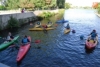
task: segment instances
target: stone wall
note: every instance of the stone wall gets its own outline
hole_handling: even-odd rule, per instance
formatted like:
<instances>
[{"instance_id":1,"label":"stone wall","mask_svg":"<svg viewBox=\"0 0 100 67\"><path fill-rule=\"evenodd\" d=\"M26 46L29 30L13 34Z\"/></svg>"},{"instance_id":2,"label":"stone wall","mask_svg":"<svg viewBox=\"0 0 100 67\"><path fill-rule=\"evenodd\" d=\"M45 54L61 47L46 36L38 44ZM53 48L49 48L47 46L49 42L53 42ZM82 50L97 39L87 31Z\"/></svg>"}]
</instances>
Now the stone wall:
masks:
<instances>
[{"instance_id":1,"label":"stone wall","mask_svg":"<svg viewBox=\"0 0 100 67\"><path fill-rule=\"evenodd\" d=\"M29 21L35 20L36 18L35 14L32 12L28 12L24 13L20 13L8 14L0 15L0 27L1 29L5 29L8 23L8 19L9 20L11 16L17 19L18 21L19 19L20 24L23 24L28 22ZM22 20L23 22L21 22ZM25 21L23 21L23 20L24 20Z\"/></svg>"}]
</instances>

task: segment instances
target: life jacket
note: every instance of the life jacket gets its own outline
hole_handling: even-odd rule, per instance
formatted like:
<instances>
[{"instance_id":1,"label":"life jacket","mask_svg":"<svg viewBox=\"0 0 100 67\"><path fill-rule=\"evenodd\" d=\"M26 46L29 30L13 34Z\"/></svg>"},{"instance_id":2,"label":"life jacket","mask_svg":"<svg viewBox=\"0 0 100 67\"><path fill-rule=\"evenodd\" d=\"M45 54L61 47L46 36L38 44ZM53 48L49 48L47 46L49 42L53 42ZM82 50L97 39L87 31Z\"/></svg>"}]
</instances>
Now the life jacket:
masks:
<instances>
[{"instance_id":1,"label":"life jacket","mask_svg":"<svg viewBox=\"0 0 100 67\"><path fill-rule=\"evenodd\" d=\"M42 26L45 28L47 28L47 25Z\"/></svg>"},{"instance_id":2,"label":"life jacket","mask_svg":"<svg viewBox=\"0 0 100 67\"><path fill-rule=\"evenodd\" d=\"M10 40L11 39L10 36L7 36L7 40Z\"/></svg>"},{"instance_id":3,"label":"life jacket","mask_svg":"<svg viewBox=\"0 0 100 67\"><path fill-rule=\"evenodd\" d=\"M94 32L91 34L91 37L96 37L97 34Z\"/></svg>"},{"instance_id":4,"label":"life jacket","mask_svg":"<svg viewBox=\"0 0 100 67\"><path fill-rule=\"evenodd\" d=\"M27 43L28 42L27 38L25 38L21 41L24 43Z\"/></svg>"}]
</instances>

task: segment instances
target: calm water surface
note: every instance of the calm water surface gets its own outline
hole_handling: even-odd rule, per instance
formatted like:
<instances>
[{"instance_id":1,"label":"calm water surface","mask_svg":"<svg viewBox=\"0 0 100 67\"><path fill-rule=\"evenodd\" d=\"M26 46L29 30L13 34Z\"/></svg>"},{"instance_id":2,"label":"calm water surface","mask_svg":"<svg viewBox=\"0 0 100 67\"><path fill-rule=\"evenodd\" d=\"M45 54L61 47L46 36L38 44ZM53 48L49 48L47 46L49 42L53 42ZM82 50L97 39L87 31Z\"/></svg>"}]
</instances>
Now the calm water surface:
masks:
<instances>
[{"instance_id":1,"label":"calm water surface","mask_svg":"<svg viewBox=\"0 0 100 67\"><path fill-rule=\"evenodd\" d=\"M13 50L15 51L11 51L11 48L7 48L6 50L0 52L0 62L10 66L13 67L100 67L100 44L98 44L94 50L90 53L88 53L86 52L84 47L85 41L86 40L89 33L94 29L96 29L99 37L99 42L100 40L100 19L99 17L95 15L95 11L94 10L90 10L74 9L70 9L65 11L64 18L67 20L69 20L69 25L70 23L71 29L77 30L76 31L76 33L74 35L71 31L69 34L65 34L63 33L65 28L63 27L65 27L67 23L62 24L58 24L58 26L55 30L51 30L47 32L47 34L42 31L28 31L28 30L30 27L30 25L27 25L20 30L17 35L20 35L19 42L19 44L21 40L24 35L24 34L29 35L32 37L32 42L33 42L37 39L41 40L41 42L37 44L35 43L31 43L31 47L30 49L20 64L21 65L17 65L16 60L16 58L18 50L16 49ZM80 35L84 35L84 40L80 40Z\"/></svg>"}]
</instances>

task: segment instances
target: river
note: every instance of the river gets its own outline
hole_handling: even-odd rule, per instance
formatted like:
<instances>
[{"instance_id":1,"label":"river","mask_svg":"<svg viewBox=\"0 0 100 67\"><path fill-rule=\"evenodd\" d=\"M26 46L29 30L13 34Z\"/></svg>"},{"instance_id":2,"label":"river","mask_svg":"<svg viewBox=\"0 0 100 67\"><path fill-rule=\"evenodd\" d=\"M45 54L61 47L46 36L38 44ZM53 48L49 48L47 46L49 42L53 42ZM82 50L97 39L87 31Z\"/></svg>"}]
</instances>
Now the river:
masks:
<instances>
[{"instance_id":1,"label":"river","mask_svg":"<svg viewBox=\"0 0 100 67\"><path fill-rule=\"evenodd\" d=\"M93 29L96 29L97 32L99 37L99 42L100 40L100 18L95 14L95 10L79 9L68 9L70 10L66 10L64 14L64 19L69 20L68 24L69 23L72 30L74 29L77 32L73 34L71 31L69 34L64 34L64 30L67 23L60 23L56 29L47 31L47 33L45 33L42 31L29 31L30 25L27 25L21 28L19 32L17 32L17 35L20 35L19 41L19 45L20 43L22 38L26 33L26 35L30 35L32 39L31 47L30 49L20 64L21 65L17 65L16 60L16 58L18 50L16 49L15 48L12 52L11 48L7 48L6 50L0 52L0 62L10 66L13 67L100 67L100 44L98 44L94 50L90 53L87 53L85 48L85 41L90 33ZM33 42L37 39L42 41L41 42L37 44ZM80 35L84 35L84 40L80 40Z\"/></svg>"}]
</instances>

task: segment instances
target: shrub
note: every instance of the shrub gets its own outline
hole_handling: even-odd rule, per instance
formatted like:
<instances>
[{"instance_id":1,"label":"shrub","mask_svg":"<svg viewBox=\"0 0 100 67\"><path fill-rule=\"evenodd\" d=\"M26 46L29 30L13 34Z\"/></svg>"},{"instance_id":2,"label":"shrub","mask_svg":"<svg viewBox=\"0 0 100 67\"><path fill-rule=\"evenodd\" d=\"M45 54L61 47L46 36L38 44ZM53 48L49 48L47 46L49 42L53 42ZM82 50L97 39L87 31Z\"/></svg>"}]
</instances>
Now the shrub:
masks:
<instances>
[{"instance_id":1,"label":"shrub","mask_svg":"<svg viewBox=\"0 0 100 67\"><path fill-rule=\"evenodd\" d=\"M14 28L18 28L20 26L18 20L15 18L13 18L12 15L8 21L8 23L7 28L11 28L10 29Z\"/></svg>"},{"instance_id":2,"label":"shrub","mask_svg":"<svg viewBox=\"0 0 100 67\"><path fill-rule=\"evenodd\" d=\"M6 7L1 5L0 8L0 10L6 10Z\"/></svg>"},{"instance_id":3,"label":"shrub","mask_svg":"<svg viewBox=\"0 0 100 67\"><path fill-rule=\"evenodd\" d=\"M39 21L43 20L43 17L39 16L37 16L37 18Z\"/></svg>"}]
</instances>

